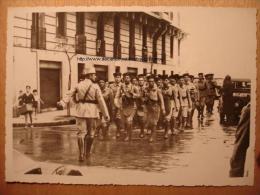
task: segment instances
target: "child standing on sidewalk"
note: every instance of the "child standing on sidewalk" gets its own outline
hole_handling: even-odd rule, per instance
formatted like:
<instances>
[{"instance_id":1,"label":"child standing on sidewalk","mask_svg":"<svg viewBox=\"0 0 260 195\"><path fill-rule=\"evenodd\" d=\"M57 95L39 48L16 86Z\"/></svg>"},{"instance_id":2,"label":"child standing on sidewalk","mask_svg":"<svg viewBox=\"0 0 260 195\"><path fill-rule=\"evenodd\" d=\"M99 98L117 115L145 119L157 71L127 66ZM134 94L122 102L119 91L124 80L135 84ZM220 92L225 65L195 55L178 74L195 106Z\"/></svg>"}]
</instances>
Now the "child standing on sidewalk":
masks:
<instances>
[{"instance_id":1,"label":"child standing on sidewalk","mask_svg":"<svg viewBox=\"0 0 260 195\"><path fill-rule=\"evenodd\" d=\"M32 118L33 106L34 100L35 102L33 94L31 92L31 88L30 86L26 86L26 91L23 95L22 97L22 101L23 105L26 105L26 112L23 113L25 117L25 128L28 128L28 116L30 119L30 127L33 127L32 122Z\"/></svg>"},{"instance_id":2,"label":"child standing on sidewalk","mask_svg":"<svg viewBox=\"0 0 260 195\"><path fill-rule=\"evenodd\" d=\"M38 92L35 88L33 91L34 102L33 105L35 115L33 116L35 116L35 120L37 120L37 116L38 108L39 103L45 104L44 103L41 99L38 94Z\"/></svg>"}]
</instances>

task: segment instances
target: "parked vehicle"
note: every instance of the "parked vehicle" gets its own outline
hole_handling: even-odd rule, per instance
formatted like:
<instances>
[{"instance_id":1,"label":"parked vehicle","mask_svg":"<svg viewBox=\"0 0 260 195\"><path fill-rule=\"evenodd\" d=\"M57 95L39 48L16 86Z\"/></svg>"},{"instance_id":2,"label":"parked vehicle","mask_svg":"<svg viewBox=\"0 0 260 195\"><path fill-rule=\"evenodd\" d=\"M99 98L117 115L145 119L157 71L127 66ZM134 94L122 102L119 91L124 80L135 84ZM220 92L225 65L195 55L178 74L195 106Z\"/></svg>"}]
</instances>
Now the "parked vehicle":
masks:
<instances>
[{"instance_id":1,"label":"parked vehicle","mask_svg":"<svg viewBox=\"0 0 260 195\"><path fill-rule=\"evenodd\" d=\"M241 111L244 106L247 105L250 100L251 84L251 83L250 79L233 79L232 82L234 85L233 95L234 101L234 123L236 124L239 122L240 116Z\"/></svg>"}]
</instances>

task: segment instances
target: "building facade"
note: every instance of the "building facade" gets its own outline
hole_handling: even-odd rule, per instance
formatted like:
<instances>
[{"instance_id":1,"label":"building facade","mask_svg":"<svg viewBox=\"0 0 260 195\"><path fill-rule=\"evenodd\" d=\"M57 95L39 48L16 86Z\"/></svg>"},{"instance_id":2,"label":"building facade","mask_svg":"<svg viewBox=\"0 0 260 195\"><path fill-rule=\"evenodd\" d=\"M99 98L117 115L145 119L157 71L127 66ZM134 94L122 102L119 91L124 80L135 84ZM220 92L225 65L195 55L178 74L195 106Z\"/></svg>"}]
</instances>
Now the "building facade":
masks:
<instances>
[{"instance_id":1,"label":"building facade","mask_svg":"<svg viewBox=\"0 0 260 195\"><path fill-rule=\"evenodd\" d=\"M56 107L56 103L68 89L68 81L70 80L72 86L77 83L84 65L94 64L99 78L103 78L109 81L113 80L114 71L129 72L134 75L151 72L157 74L173 74L179 66L181 40L184 34L175 22L177 17L171 12L51 12L49 13L16 13L13 19L13 69L14 89L15 99L19 90L24 90L26 85L30 85L33 89L37 89L41 98L45 103L41 108L49 108Z\"/></svg>"}]
</instances>

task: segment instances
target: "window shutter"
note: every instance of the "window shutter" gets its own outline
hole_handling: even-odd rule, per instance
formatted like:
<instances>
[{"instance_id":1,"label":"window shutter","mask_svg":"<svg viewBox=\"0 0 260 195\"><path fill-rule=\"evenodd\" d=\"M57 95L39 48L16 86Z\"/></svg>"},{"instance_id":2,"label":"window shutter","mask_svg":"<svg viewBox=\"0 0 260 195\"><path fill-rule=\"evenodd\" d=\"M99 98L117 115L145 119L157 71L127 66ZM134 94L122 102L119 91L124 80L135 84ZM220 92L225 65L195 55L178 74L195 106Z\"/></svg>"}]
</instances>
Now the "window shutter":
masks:
<instances>
[{"instance_id":1,"label":"window shutter","mask_svg":"<svg viewBox=\"0 0 260 195\"><path fill-rule=\"evenodd\" d=\"M37 28L35 26L31 26L31 48L37 48Z\"/></svg>"},{"instance_id":2,"label":"window shutter","mask_svg":"<svg viewBox=\"0 0 260 195\"><path fill-rule=\"evenodd\" d=\"M38 34L39 32L38 39L38 48L41 49L46 49L46 28L39 28Z\"/></svg>"},{"instance_id":3,"label":"window shutter","mask_svg":"<svg viewBox=\"0 0 260 195\"><path fill-rule=\"evenodd\" d=\"M74 49L77 51L74 51L78 54L86 54L86 36L84 35L76 35L75 40L76 43L75 44L76 48Z\"/></svg>"}]
</instances>

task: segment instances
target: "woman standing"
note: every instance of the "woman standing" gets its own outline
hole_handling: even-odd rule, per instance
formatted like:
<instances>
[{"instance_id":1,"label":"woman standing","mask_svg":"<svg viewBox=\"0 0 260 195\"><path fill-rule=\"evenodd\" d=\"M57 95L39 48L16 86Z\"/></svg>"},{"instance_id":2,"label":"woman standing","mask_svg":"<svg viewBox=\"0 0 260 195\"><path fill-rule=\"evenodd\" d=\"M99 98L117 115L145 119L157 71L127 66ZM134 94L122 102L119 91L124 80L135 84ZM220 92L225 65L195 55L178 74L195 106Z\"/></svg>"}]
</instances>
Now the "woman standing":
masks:
<instances>
[{"instance_id":1,"label":"woman standing","mask_svg":"<svg viewBox=\"0 0 260 195\"><path fill-rule=\"evenodd\" d=\"M226 118L226 124L230 124L232 123L232 119L233 103L233 84L230 76L228 75L227 75L224 80L222 90L222 95L223 107L222 114L220 116L220 122L222 125L225 121L225 116Z\"/></svg>"},{"instance_id":2,"label":"woman standing","mask_svg":"<svg viewBox=\"0 0 260 195\"><path fill-rule=\"evenodd\" d=\"M26 108L24 113L23 114L25 117L25 128L28 128L28 117L30 118L30 124L29 126L32 127L33 127L32 122L32 116L33 108L33 104L35 101L33 94L31 92L31 88L30 86L26 86L26 91L23 95L22 98L22 100L23 106L24 104Z\"/></svg>"}]
</instances>

